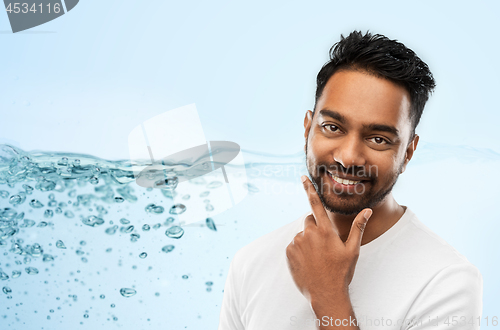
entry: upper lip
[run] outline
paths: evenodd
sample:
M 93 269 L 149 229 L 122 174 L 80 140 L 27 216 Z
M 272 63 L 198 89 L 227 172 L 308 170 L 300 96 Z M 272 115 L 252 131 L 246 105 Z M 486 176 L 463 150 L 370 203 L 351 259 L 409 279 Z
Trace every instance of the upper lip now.
M 370 179 L 366 177 L 358 177 L 348 176 L 334 172 L 328 171 L 331 175 L 344 179 L 354 181 L 366 181 Z

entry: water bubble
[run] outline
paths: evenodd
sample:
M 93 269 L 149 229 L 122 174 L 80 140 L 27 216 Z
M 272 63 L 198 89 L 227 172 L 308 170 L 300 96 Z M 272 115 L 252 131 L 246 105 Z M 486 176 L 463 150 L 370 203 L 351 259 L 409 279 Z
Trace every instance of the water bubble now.
M 135 295 L 136 294 L 136 290 L 129 288 L 121 288 L 120 290 L 120 294 L 124 297 L 131 297 Z
M 68 158 L 66 157 L 62 157 L 58 162 L 57 164 L 60 166 L 64 166 L 68 165 Z
M 212 218 L 210 218 L 210 217 L 206 219 L 206 224 L 209 229 L 215 231 L 217 230 L 214 222 Z
M 177 187 L 178 183 L 178 178 L 175 176 L 170 176 L 165 179 L 162 179 L 155 182 L 154 185 L 155 188 L 159 188 L 169 190 L 173 190 Z
M 126 200 L 122 197 L 115 197 L 114 200 L 116 203 L 122 203 Z
M 51 192 L 48 196 L 49 200 L 55 200 L 55 195 L 52 193 Z
M 31 195 L 33 191 L 33 187 L 30 186 L 26 184 L 23 184 L 22 186 L 25 190 L 26 194 Z
M 11 288 L 6 286 L 2 288 L 2 291 L 6 294 L 8 294 L 12 292 Z
M 54 207 L 57 206 L 57 201 L 53 200 L 51 200 L 48 202 L 48 206 L 50 207 Z
M 107 254 L 108 253 L 112 252 L 112 248 L 107 248 L 109 249 L 106 249 Z
M 19 232 L 19 230 L 16 226 L 16 228 L 12 227 L 6 227 L 8 228 L 0 229 L 0 240 L 4 240 L 15 235 Z
M 143 252 L 139 254 L 139 256 L 141 259 L 145 259 L 147 257 L 147 253 L 145 252 Z
M 213 284 L 213 282 L 211 281 L 207 281 L 205 284 L 208 286 L 212 286 Z
M 26 219 L 24 219 L 24 223 L 20 224 L 19 227 L 24 228 L 29 228 L 34 226 L 36 222 L 32 220 Z
M 100 225 L 104 224 L 104 220 L 100 218 L 93 215 L 90 216 L 82 219 L 83 224 L 94 227 Z
M 85 318 L 89 318 L 89 315 L 88 314 L 84 314 L 83 317 Z
M 139 236 L 141 235 L 137 234 L 134 233 L 130 235 L 131 237 L 131 242 L 135 242 L 141 237 Z
M 67 218 L 74 218 L 74 216 L 73 212 L 72 212 L 69 210 L 68 210 L 64 212 L 64 216 Z
M 82 241 L 84 240 L 80 241 L 80 245 L 82 246 L 85 246 L 87 244 L 86 241 Z
M 150 230 L 150 226 L 148 224 L 144 224 L 142 227 L 142 230 L 145 231 L 149 231 Z
M 208 211 L 213 211 L 214 209 L 214 207 L 210 204 L 206 204 L 205 208 L 207 212 Z
M 213 189 L 217 188 L 223 185 L 223 183 L 219 181 L 214 181 L 210 183 L 206 186 L 208 187 L 206 188 Z
M 155 294 L 156 297 L 159 297 L 160 295 L 159 291 L 158 293 L 157 291 Z
M 14 195 L 9 198 L 9 203 L 13 205 L 17 205 L 22 204 L 25 200 L 25 196 L 23 199 L 22 196 L 19 194 L 15 195 Z
M 99 205 L 96 208 L 97 211 L 101 214 L 107 214 L 108 212 L 103 206 Z
M 111 235 L 115 234 L 117 229 L 118 229 L 118 226 L 116 225 L 112 226 L 114 227 L 110 227 L 105 230 L 105 233 L 109 235 Z
M 58 240 L 56 243 L 56 247 L 60 249 L 66 249 L 66 247 L 62 240 Z
M 211 287 L 207 287 L 206 290 L 207 292 L 211 292 L 212 290 L 212 288 Z
M 88 261 L 88 259 L 84 257 L 82 257 L 81 260 L 82 262 L 87 263 Z
M 19 278 L 17 277 L 21 276 L 21 271 L 15 270 L 12 272 L 12 278 Z
M 42 228 L 48 226 L 48 223 L 44 221 L 42 221 L 36 226 Z
M 103 294 L 101 294 L 100 297 L 100 299 L 105 299 L 105 295 Z
M 211 191 L 206 191 L 204 192 L 203 192 L 198 196 L 202 198 L 208 196 L 210 192 Z
M 61 214 L 62 213 L 62 209 L 59 207 L 58 206 L 55 210 L 55 211 L 57 214 Z
M 158 223 L 154 225 L 153 224 L 153 229 L 155 229 L 155 230 L 160 228 L 162 226 L 160 225 L 162 224 Z
M 186 206 L 183 204 L 176 204 L 172 206 L 169 211 L 170 214 L 176 214 L 176 215 L 184 213 L 186 210 Z
M 54 257 L 52 255 L 48 254 L 44 254 L 43 257 L 43 262 L 49 262 L 54 261 Z
M 115 304 L 111 304 L 110 306 L 111 308 L 115 308 Z
M 31 258 L 27 256 L 23 259 L 24 264 L 30 264 L 31 262 Z
M 39 273 L 38 269 L 34 267 L 29 267 L 25 268 L 26 273 L 29 275 L 35 275 Z
M 166 226 L 174 222 L 176 220 L 172 217 L 168 217 L 164 223 L 165 226 L 166 224 Z
M 171 238 L 178 239 L 182 237 L 184 233 L 184 231 L 181 227 L 177 226 L 173 226 L 166 230 L 165 235 Z
M 188 275 L 183 275 L 182 278 L 184 279 L 188 279 L 189 278 Z
M 30 252 L 31 256 L 36 257 L 40 257 L 42 255 L 43 251 L 42 247 L 37 243 L 34 243 L 30 250 Z
M 125 227 L 121 227 L 120 230 L 120 232 L 125 233 L 130 233 L 134 230 L 134 226 L 132 225 Z
M 191 199 L 190 198 L 190 196 L 191 195 L 187 194 L 183 196 L 182 199 L 187 200 Z
M 149 204 L 145 207 L 145 211 L 149 213 L 160 214 L 164 212 L 164 208 L 162 206 L 158 206 L 152 203 L 150 204 Z
M 130 222 L 130 221 L 124 218 L 123 218 L 119 220 L 121 221 L 120 222 L 125 225 L 125 224 L 129 224 Z
M 173 245 L 167 245 L 163 247 L 162 250 L 163 252 L 168 253 L 174 250 L 175 246 Z
M 52 210 L 48 209 L 46 209 L 44 213 L 44 217 L 47 218 L 52 218 L 54 214 L 54 212 Z
M 0 197 L 5 199 L 6 198 L 9 196 L 9 192 L 4 190 L 0 190 Z
M 38 182 L 35 186 L 36 189 L 43 191 L 50 191 L 55 189 L 56 185 L 56 183 L 52 181 L 43 179 L 45 180 L 43 180 Z
M 8 280 L 9 278 L 9 276 L 5 273 L 0 270 L 0 280 Z

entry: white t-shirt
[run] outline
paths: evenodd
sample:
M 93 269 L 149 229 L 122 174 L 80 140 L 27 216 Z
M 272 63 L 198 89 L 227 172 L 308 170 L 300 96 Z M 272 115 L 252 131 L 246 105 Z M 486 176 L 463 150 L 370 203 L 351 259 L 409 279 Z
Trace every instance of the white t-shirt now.
M 405 212 L 396 224 L 379 237 L 360 247 L 360 253 L 349 289 L 350 298 L 360 329 L 410 329 L 414 330 L 433 329 L 478 329 L 482 311 L 482 276 L 476 267 L 422 223 L 410 209 L 406 208 Z M 320 322 L 326 325 L 350 320 L 317 319 L 309 302 L 298 290 L 287 267 L 286 248 L 296 234 L 304 229 L 304 218 L 313 212 L 308 212 L 295 221 L 261 237 L 238 251 L 231 263 L 225 286 L 218 330 L 302 330 L 317 329 Z

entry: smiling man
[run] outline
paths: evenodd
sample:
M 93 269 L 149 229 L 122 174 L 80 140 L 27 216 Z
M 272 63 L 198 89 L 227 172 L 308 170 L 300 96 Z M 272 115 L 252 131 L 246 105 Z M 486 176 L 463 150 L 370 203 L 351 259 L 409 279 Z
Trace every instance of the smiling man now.
M 421 222 L 409 207 L 397 203 L 391 192 L 400 174 L 404 172 L 416 149 L 419 138 L 415 130 L 435 82 L 427 65 L 412 51 L 400 43 L 380 35 L 363 34 L 355 31 L 332 47 L 329 61 L 321 69 L 317 78 L 316 103 L 313 111 L 307 111 L 304 122 L 306 163 L 310 179 L 303 175 L 302 182 L 312 210 L 289 224 L 260 238 L 238 251 L 231 264 L 225 287 L 220 319 L 219 330 L 350 329 L 479 329 L 482 307 L 482 277 L 476 267 Z

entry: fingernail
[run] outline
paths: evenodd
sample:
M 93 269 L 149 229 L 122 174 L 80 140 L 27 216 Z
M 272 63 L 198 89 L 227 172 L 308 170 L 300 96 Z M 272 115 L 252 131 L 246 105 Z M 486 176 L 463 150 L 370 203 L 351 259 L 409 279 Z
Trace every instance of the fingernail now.
M 366 211 L 365 211 L 364 215 L 365 221 L 369 221 L 367 220 L 371 217 L 372 213 L 372 210 L 370 209 Z
M 307 176 L 303 175 L 302 175 L 301 178 L 303 184 L 306 180 L 307 178 Z

